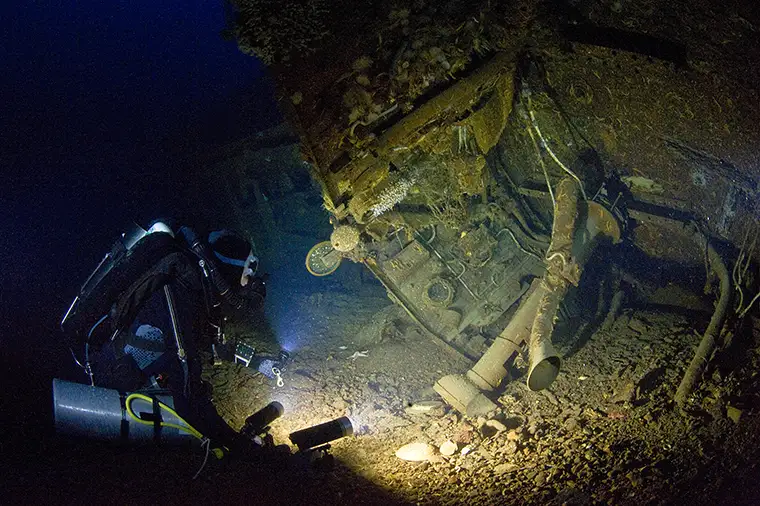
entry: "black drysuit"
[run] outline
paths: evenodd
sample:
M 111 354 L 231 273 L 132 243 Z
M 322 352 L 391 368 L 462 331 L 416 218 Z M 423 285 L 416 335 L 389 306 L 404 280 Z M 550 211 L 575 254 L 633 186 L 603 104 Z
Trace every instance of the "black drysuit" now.
M 211 401 L 209 393 L 201 378 L 202 367 L 201 350 L 210 350 L 215 330 L 209 319 L 209 301 L 213 288 L 206 284 L 196 256 L 188 250 L 179 250 L 164 257 L 129 290 L 130 296 L 119 301 L 112 310 L 112 316 L 119 321 L 131 321 L 128 330 L 120 333 L 115 340 L 104 347 L 92 361 L 97 385 L 124 391 L 135 391 L 144 386 L 150 376 L 160 376 L 164 384 L 171 392 L 177 413 L 204 435 L 221 444 L 233 446 L 241 437 L 219 416 Z M 185 361 L 178 358 L 178 336 L 185 353 Z M 176 318 L 170 316 L 169 298 Z

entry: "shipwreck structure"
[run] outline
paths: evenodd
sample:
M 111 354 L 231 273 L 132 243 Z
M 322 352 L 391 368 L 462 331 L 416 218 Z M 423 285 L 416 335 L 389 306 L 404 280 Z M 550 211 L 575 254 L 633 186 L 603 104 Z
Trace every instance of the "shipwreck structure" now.
M 525 0 L 386 3 L 304 0 L 284 2 L 275 9 L 260 0 L 232 0 L 231 30 L 241 49 L 269 64 L 287 118 L 299 136 L 302 154 L 321 192 L 334 229 L 329 240 L 315 245 L 305 259 L 309 272 L 330 275 L 344 259 L 364 264 L 422 329 L 444 346 L 471 359 L 475 365 L 467 374 L 443 377 L 435 388 L 451 405 L 468 414 L 485 413 L 494 406 L 486 394 L 514 372 L 514 361 L 526 351 L 530 357 L 526 375 L 530 389 L 546 389 L 559 371 L 560 357 L 550 341 L 567 338 L 617 312 L 625 296 L 648 281 L 694 284 L 693 273 L 706 264 L 720 277 L 718 310 L 676 399 L 685 404 L 719 338 L 730 306 L 742 317 L 750 310 L 757 287 L 750 268 L 759 215 L 757 177 L 758 111 L 735 98 L 736 82 L 721 78 L 721 69 L 700 68 L 699 51 L 709 51 L 709 45 L 670 40 L 670 22 L 637 14 L 638 26 L 623 23 L 617 12 Z M 659 258 L 657 272 L 642 272 L 636 258 Z M 724 263 L 739 257 L 730 280 Z M 738 308 L 729 298 L 739 293 Z

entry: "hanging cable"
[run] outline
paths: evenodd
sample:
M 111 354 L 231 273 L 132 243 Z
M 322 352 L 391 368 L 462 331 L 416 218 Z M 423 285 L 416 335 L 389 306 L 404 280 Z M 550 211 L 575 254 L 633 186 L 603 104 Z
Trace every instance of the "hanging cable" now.
M 508 228 L 504 228 L 497 233 L 495 237 L 496 237 L 497 241 L 499 237 L 503 232 L 507 232 L 514 242 L 520 251 L 541 261 L 541 257 L 523 247 L 518 240 L 513 232 Z
M 542 169 L 553 206 L 553 208 L 556 207 L 556 202 L 554 194 L 548 174 L 548 172 L 539 148 L 532 130 L 529 125 L 528 131 L 530 138 L 533 144 L 538 157 L 539 163 Z
M 530 96 L 528 96 L 528 111 L 531 123 L 541 141 L 541 144 L 550 156 L 559 166 L 565 172 L 577 182 L 584 200 L 588 200 L 583 184 L 580 179 L 575 173 L 562 163 L 553 151 L 544 137 L 539 128 L 532 107 Z
M 202 449 L 205 445 L 205 454 L 204 459 L 202 464 L 198 470 L 195 474 L 191 480 L 196 480 L 205 467 L 207 463 L 210 450 L 210 445 L 211 441 L 206 437 L 201 444 Z

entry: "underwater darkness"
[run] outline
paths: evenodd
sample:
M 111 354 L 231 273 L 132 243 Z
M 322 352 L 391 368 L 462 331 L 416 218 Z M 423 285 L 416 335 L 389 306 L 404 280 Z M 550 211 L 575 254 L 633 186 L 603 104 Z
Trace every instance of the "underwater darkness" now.
M 50 380 L 53 375 L 76 377 L 68 352 L 56 339 L 57 323 L 82 282 L 129 220 L 145 222 L 160 216 L 193 220 L 195 196 L 182 193 L 186 182 L 193 177 L 188 160 L 198 153 L 276 124 L 280 119 L 261 66 L 219 35 L 225 24 L 222 1 L 106 2 L 3 1 L 1 5 L 0 73 L 0 173 L 3 177 L 0 192 L 0 259 L 2 263 L 2 287 L 0 291 L 0 347 L 3 392 L 0 403 L 1 443 L 22 434 L 38 434 L 50 426 Z
M 0 263 L 0 504 L 80 503 L 347 504 L 691 504 L 754 503 L 760 454 L 758 313 L 737 316 L 711 336 L 711 317 L 732 310 L 721 255 L 741 296 L 757 292 L 757 265 L 736 238 L 757 236 L 758 85 L 734 79 L 746 61 L 760 60 L 760 20 L 735 6 L 712 9 L 681 1 L 546 0 L 412 3 L 236 0 L 238 29 L 243 22 L 259 39 L 247 41 L 235 30 L 242 48 L 264 46 L 260 58 L 295 50 L 300 65 L 271 66 L 272 74 L 228 37 L 230 0 L 107 1 L 9 0 L 0 6 Z M 285 349 L 293 358 L 256 370 L 229 364 L 205 369 L 218 412 L 235 427 L 268 401 L 280 401 L 286 415 L 270 425 L 275 442 L 323 420 L 350 416 L 357 436 L 334 446 L 335 462 L 304 451 L 283 465 L 269 453 L 241 452 L 215 462 L 203 448 L 127 447 L 53 434 L 51 378 L 87 382 L 61 339 L 58 323 L 81 284 L 130 221 L 145 225 L 159 218 L 203 228 L 243 223 L 253 236 L 269 281 L 265 312 L 228 322 L 227 337 L 249 339 L 259 358 Z M 463 357 L 425 335 L 415 304 L 428 306 L 429 328 L 475 358 L 496 341 L 489 366 L 500 374 L 477 416 L 442 393 L 447 377 L 462 397 L 477 376 Z M 521 339 L 558 338 L 542 349 L 557 378 L 550 389 L 528 392 L 537 352 L 526 358 L 502 331 L 508 320 L 518 323 Z M 671 396 L 686 367 L 708 363 L 692 350 L 707 339 L 724 340 L 703 378 L 704 388 L 679 411 Z M 372 237 L 367 249 L 348 246 L 342 268 L 326 278 L 312 276 L 314 243 L 329 238 L 334 247 Z M 576 219 L 616 237 L 615 221 L 630 222 L 623 246 L 599 246 L 588 261 L 575 226 Z M 281 123 L 273 81 L 280 99 L 296 110 L 298 137 Z M 590 188 L 618 213 L 614 220 L 581 200 Z M 718 253 L 693 240 L 699 235 L 670 217 L 702 224 Z M 533 299 L 536 315 L 510 311 L 521 297 Z M 541 274 L 546 292 L 525 295 L 528 285 Z M 330 35 L 321 50 L 298 38 Z M 720 276 L 704 294 L 704 276 L 713 269 Z M 611 20 L 612 32 L 589 30 L 599 20 Z M 579 288 L 568 288 L 577 268 L 585 268 Z M 278 24 L 283 18 L 299 29 L 292 32 Z M 367 154 L 387 162 L 369 167 Z M 410 445 L 428 454 L 408 455 Z

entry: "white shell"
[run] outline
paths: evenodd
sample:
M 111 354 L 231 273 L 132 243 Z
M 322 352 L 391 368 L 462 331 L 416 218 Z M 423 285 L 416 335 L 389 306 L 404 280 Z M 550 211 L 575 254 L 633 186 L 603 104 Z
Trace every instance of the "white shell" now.
M 419 442 L 415 443 L 410 443 L 399 448 L 395 453 L 397 457 L 403 460 L 416 462 L 429 460 L 435 456 L 436 451 L 434 447 L 426 443 Z
M 452 456 L 457 452 L 458 448 L 457 444 L 450 440 L 447 440 L 441 445 L 439 450 L 442 455 L 448 456 Z

